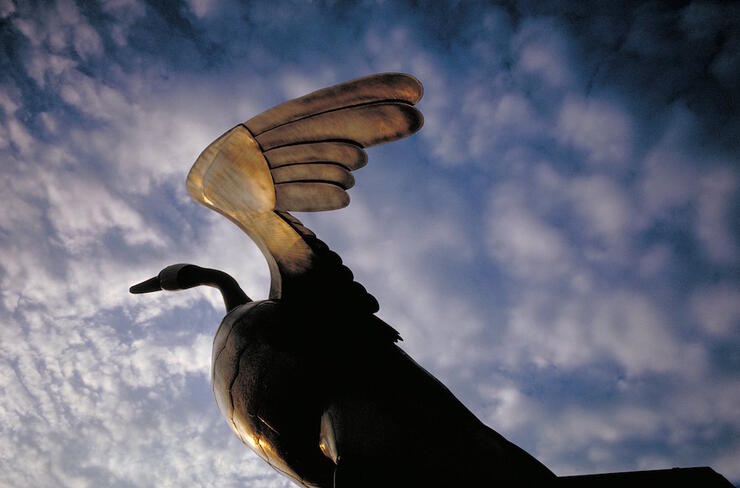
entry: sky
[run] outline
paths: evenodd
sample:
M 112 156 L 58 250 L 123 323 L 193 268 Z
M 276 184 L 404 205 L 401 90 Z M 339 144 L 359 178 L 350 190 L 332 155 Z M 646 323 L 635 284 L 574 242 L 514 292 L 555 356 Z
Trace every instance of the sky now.
M 179 261 L 230 272 L 254 300 L 267 298 L 269 269 L 255 245 L 227 220 L 190 200 L 185 190 L 185 175 L 201 150 L 224 131 L 278 103 L 322 87 L 378 72 L 397 71 L 413 74 L 424 84 L 424 129 L 407 139 L 368 150 L 370 164 L 357 172 L 348 209 L 297 216 L 343 257 L 355 276 L 380 301 L 380 316 L 402 333 L 401 347 L 444 383 L 485 423 L 535 456 L 558 475 L 707 465 L 740 484 L 740 6 L 729 2 L 312 2 L 196 0 L 150 4 L 139 0 L 29 2 L 0 1 L 0 485 L 48 487 L 292 486 L 238 441 L 219 414 L 209 384 L 211 342 L 224 311 L 218 292 L 202 288 L 175 293 L 130 296 L 128 287 Z

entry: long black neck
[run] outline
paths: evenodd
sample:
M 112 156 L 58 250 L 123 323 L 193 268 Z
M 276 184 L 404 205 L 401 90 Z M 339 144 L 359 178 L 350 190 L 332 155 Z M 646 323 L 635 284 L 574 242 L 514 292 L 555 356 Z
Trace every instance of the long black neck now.
M 211 286 L 219 289 L 223 297 L 227 313 L 236 307 L 251 301 L 234 279 L 226 273 L 215 269 L 204 268 L 190 264 L 182 263 L 171 265 L 165 268 L 156 276 L 130 287 L 129 291 L 134 294 L 155 292 L 161 290 L 182 290 L 202 285 Z
M 244 292 L 233 277 L 222 271 L 206 268 L 194 267 L 193 273 L 197 273 L 198 284 L 218 288 L 222 295 L 225 305 L 227 313 L 234 308 L 251 300 Z

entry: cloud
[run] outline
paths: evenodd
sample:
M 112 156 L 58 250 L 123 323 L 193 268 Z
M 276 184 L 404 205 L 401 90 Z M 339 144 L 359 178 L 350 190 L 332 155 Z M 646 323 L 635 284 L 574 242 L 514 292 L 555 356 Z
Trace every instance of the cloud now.
M 557 228 L 550 225 L 529 210 L 522 194 L 522 188 L 512 187 L 500 187 L 494 192 L 487 227 L 487 233 L 490 251 L 497 260 L 502 263 L 516 275 L 526 278 L 541 279 L 552 279 L 562 275 L 568 269 L 569 259 L 568 243 Z
M 277 102 L 326 85 L 377 71 L 400 70 L 416 74 L 425 85 L 425 127 L 418 136 L 370 151 L 370 165 L 359 172 L 348 210 L 299 217 L 340 254 L 381 305 L 380 316 L 402 332 L 404 348 L 444 382 L 484 421 L 533 453 L 559 474 L 708 464 L 734 479 L 740 398 L 735 355 L 729 354 L 738 337 L 737 233 L 735 229 L 737 113 L 732 97 L 738 64 L 735 6 L 694 2 L 681 9 L 615 7 L 520 4 L 504 8 L 469 4 L 411 12 L 406 4 L 362 4 L 351 10 L 328 5 L 273 3 L 244 6 L 197 2 L 170 11 L 136 0 L 114 0 L 93 9 L 66 1 L 45 6 L 0 2 L 9 47 L 0 54 L 6 75 L 0 82 L 0 179 L 5 182 L 0 220 L 0 474 L 13 486 L 172 486 L 176 485 L 289 486 L 238 442 L 216 410 L 207 380 L 210 341 L 223 311 L 221 299 L 213 289 L 132 297 L 125 290 L 173 262 L 191 262 L 232 272 L 252 298 L 265 298 L 269 285 L 266 263 L 255 246 L 230 222 L 190 201 L 183 188 L 184 173 L 202 148 L 223 131 Z
M 26 152 L 30 150 L 32 142 L 32 138 L 25 126 L 16 119 L 11 118 L 8 122 L 7 129 L 10 141 L 22 152 Z
M 679 151 L 674 151 L 668 148 L 658 147 L 651 150 L 646 159 L 643 169 L 644 175 L 641 184 L 642 197 L 645 204 L 645 208 L 657 218 L 664 218 L 677 209 L 688 206 L 695 195 L 696 170 L 684 154 Z
M 596 100 L 578 100 L 570 98 L 564 101 L 559 113 L 556 131 L 556 135 L 560 143 L 566 146 L 571 146 L 584 154 L 587 160 L 595 164 L 619 164 L 624 162 L 631 154 L 632 137 L 631 130 L 632 124 L 625 114 L 618 108 L 611 104 Z
M 740 326 L 740 289 L 725 285 L 702 287 L 695 292 L 692 298 L 692 308 L 701 326 L 710 334 L 721 336 L 730 336 Z
M 216 483 L 228 476 L 246 481 L 240 470 L 263 476 L 268 470 L 251 459 L 242 459 L 242 450 L 230 436 L 225 424 L 212 409 L 205 409 L 193 400 L 185 386 L 192 376 L 205 377 L 208 370 L 202 359 L 207 358 L 210 340 L 209 336 L 196 334 L 192 343 L 175 347 L 153 346 L 150 338 L 131 343 L 121 342 L 114 330 L 92 323 L 80 328 L 70 321 L 59 324 L 66 327 L 57 329 L 50 317 L 40 316 L 38 324 L 33 326 L 27 342 L 15 343 L 12 350 L 4 348 L 2 366 L 6 373 L 2 387 L 11 402 L 4 402 L 4 419 L 12 421 L 5 433 L 17 445 L 13 457 L 0 460 L 9 483 L 29 482 L 37 486 L 94 484 L 103 481 L 112 486 L 158 484 L 166 486 L 195 482 L 206 484 Z M 38 472 L 12 469 L 10 463 L 27 462 L 32 466 L 43 456 L 44 461 Z M 214 440 L 214 432 L 222 432 L 228 446 L 219 446 Z M 36 349 L 51 343 L 53 350 Z M 179 419 L 176 423 L 168 420 L 173 415 Z M 184 409 L 177 404 L 190 404 L 190 408 Z M 38 388 L 46 382 L 50 383 L 48 388 Z M 210 392 L 203 390 L 201 394 L 210 396 Z
M 145 225 L 139 214 L 119 199 L 112 195 L 98 182 L 87 179 L 83 175 L 56 172 L 52 175 L 42 173 L 36 176 L 45 186 L 50 207 L 47 215 L 62 245 L 73 254 L 81 253 L 84 247 L 97 243 L 111 230 L 119 230 L 127 244 L 132 245 L 148 244 L 159 248 L 165 244 L 160 237 Z
M 58 53 L 70 50 L 84 60 L 89 58 L 98 56 L 102 53 L 103 47 L 101 37 L 80 12 L 76 4 L 72 1 L 59 1 L 49 9 L 45 9 L 33 20 L 20 17 L 14 19 L 14 24 L 30 42 L 36 48 L 44 46 L 53 52 Z
M 13 114 L 19 107 L 17 100 L 9 93 L 12 89 L 7 92 L 0 93 L 0 106 L 6 114 Z
M 629 237 L 632 233 L 634 226 L 639 225 L 637 221 L 639 217 L 621 187 L 612 179 L 602 176 L 591 176 L 580 178 L 576 178 L 570 183 L 569 192 L 570 196 L 573 200 L 574 211 L 582 217 L 586 224 L 586 228 L 594 235 L 606 242 L 614 242 Z
M 444 375 L 466 375 L 485 354 L 470 345 L 484 324 L 464 295 L 436 277 L 446 271 L 422 264 L 432 262 L 454 252 L 461 262 L 466 262 L 472 252 L 464 232 L 457 224 L 452 202 L 443 198 L 439 203 L 440 211 L 434 213 L 434 219 L 423 223 L 421 227 L 407 225 L 419 216 L 404 211 L 404 202 L 396 195 L 380 203 L 372 191 L 360 193 L 359 187 L 353 194 L 351 207 L 335 215 L 327 215 L 322 218 L 307 216 L 302 220 L 320 235 L 334 235 L 332 247 L 338 251 L 355 276 L 382 304 L 379 315 L 399 330 L 405 341 L 401 346 L 423 364 Z M 391 174 L 389 162 L 376 159 L 371 156 L 369 164 L 374 166 L 382 181 Z M 366 186 L 372 186 L 372 182 L 365 181 Z M 359 182 L 364 175 L 357 175 Z M 445 191 L 437 188 L 436 193 Z
M 542 415 L 535 403 L 515 387 L 511 385 L 506 386 L 498 385 L 494 386 L 488 385 L 481 386 L 481 395 L 484 396 L 489 404 L 487 408 L 486 420 L 489 425 L 494 425 L 503 432 L 509 432 L 525 427 L 526 419 L 532 417 L 537 417 Z
M 15 6 L 13 0 L 3 0 L 0 3 L 0 18 L 4 19 L 8 17 L 15 12 Z
M 696 233 L 708 256 L 712 261 L 723 263 L 732 263 L 737 261 L 740 246 L 731 230 L 731 218 L 732 198 L 737 196 L 739 179 L 736 172 L 728 168 L 723 168 L 712 173 L 705 175 L 699 183 L 698 208 L 696 220 Z
M 655 305 L 643 297 L 618 290 L 607 293 L 600 291 L 568 291 L 550 295 L 535 291 L 523 294 L 510 311 L 507 342 L 511 347 L 507 357 L 514 363 L 531 363 L 540 367 L 552 366 L 568 369 L 605 362 L 614 362 L 628 375 L 639 375 L 648 372 L 669 372 L 692 376 L 700 372 L 705 362 L 704 353 L 700 347 L 684 344 L 677 338 Z
M 114 43 L 120 48 L 125 47 L 128 43 L 129 32 L 132 26 L 135 22 L 146 14 L 146 5 L 138 0 L 109 0 L 103 4 L 103 11 L 115 17 L 115 22 L 109 26 L 110 31 L 110 35 Z
M 517 55 L 517 69 L 523 74 L 537 77 L 537 80 L 554 88 L 562 88 L 571 85 L 574 81 L 573 65 L 569 55 L 570 48 L 566 37 L 552 18 L 526 18 L 522 23 L 512 42 Z
M 188 2 L 190 8 L 197 17 L 201 18 L 207 16 L 212 9 L 219 3 L 214 0 L 192 0 Z

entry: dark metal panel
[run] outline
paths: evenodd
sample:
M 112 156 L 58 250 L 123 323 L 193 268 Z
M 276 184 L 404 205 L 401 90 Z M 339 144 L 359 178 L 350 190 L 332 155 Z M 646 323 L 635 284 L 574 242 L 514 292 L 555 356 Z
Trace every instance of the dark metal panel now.
M 724 477 L 709 467 L 695 467 L 691 468 L 675 468 L 669 469 L 595 474 L 560 477 L 556 486 L 565 488 L 590 487 L 597 486 L 601 488 L 617 488 L 629 486 L 652 486 L 656 487 L 673 486 L 679 487 L 686 486 L 708 488 L 732 488 L 732 484 Z

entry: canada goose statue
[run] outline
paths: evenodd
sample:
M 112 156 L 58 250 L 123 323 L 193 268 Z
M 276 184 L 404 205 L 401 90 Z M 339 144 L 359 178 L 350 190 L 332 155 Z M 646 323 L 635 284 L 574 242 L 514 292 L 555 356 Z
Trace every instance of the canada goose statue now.
M 267 259 L 272 280 L 268 300 L 252 301 L 226 272 L 177 263 L 162 270 L 158 276 L 131 287 L 131 293 L 186 289 L 200 285 L 216 286 L 222 292 L 227 312 L 213 340 L 211 383 L 218 407 L 238 437 L 274 468 L 304 487 L 386 487 L 548 486 L 558 479 L 543 464 L 478 420 L 452 393 L 397 346 L 400 337 L 396 330 L 375 315 L 380 307 L 333 251 L 289 212 L 336 210 L 349 204 L 348 190 L 355 182 L 351 172 L 367 164 L 364 148 L 402 138 L 420 130 L 424 118 L 414 106 L 422 97 L 422 83 L 409 75 L 389 73 L 370 76 L 323 89 L 272 108 L 223 134 L 200 154 L 187 176 L 187 191 L 198 202 L 224 215 L 249 235 Z

